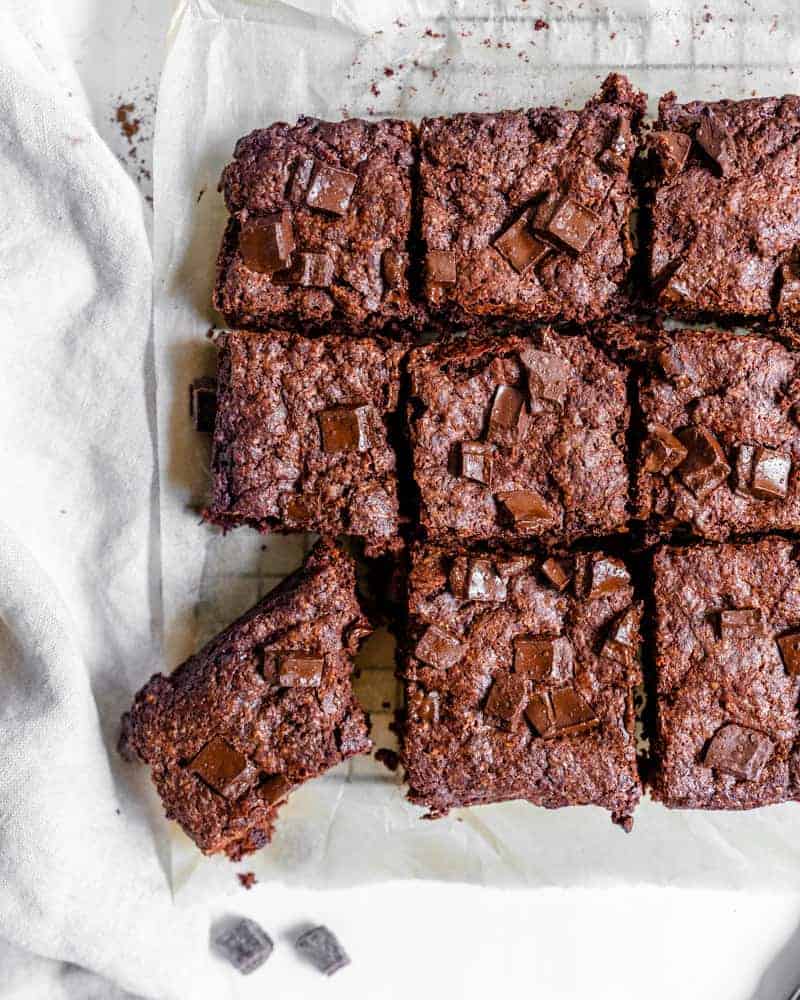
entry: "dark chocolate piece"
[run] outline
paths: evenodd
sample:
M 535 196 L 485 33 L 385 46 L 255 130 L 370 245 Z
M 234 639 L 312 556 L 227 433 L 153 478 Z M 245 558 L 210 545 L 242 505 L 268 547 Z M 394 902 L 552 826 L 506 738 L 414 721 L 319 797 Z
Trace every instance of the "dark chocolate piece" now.
M 215 379 L 203 377 L 195 380 L 190 387 L 190 414 L 195 430 L 202 433 L 213 433 L 216 416 L 217 402 L 217 388 Z
M 639 650 L 639 632 L 641 620 L 641 609 L 637 606 L 631 606 L 619 615 L 614 622 L 602 649 L 602 654 L 623 664 L 631 664 L 636 660 Z
M 212 931 L 211 940 L 212 948 L 238 970 L 242 974 L 250 974 L 264 964 L 271 955 L 274 948 L 274 943 L 267 933 L 253 920 L 246 918 L 240 918 L 233 921 L 226 921 L 223 926 Z
M 527 697 L 527 684 L 525 678 L 520 674 L 512 674 L 504 672 L 496 676 L 490 690 L 486 705 L 486 712 L 490 715 L 495 716 L 513 728 L 520 719 Z
M 573 671 L 573 651 L 569 640 L 563 636 L 554 638 L 545 636 L 527 638 L 518 638 L 514 645 L 514 668 L 516 672 L 527 674 L 535 683 L 551 685 L 567 683 L 571 679 Z
M 722 175 L 726 176 L 735 172 L 736 164 L 736 150 L 735 145 L 727 128 L 710 107 L 705 107 L 694 137 L 697 142 L 710 158 L 714 160 Z
M 298 252 L 294 258 L 292 266 L 289 270 L 278 272 L 274 275 L 276 281 L 282 281 L 290 285 L 299 285 L 304 287 L 325 288 L 331 285 L 334 275 L 334 262 L 328 254 L 322 253 Z
M 779 296 L 777 307 L 778 315 L 785 317 L 796 317 L 800 312 L 800 278 L 796 266 L 788 264 L 783 264 L 780 269 Z
M 519 274 L 523 274 L 528 268 L 537 265 L 552 248 L 533 234 L 529 227 L 529 213 L 525 213 L 503 232 L 494 242 L 494 246 Z
M 653 426 L 650 430 L 650 436 L 647 443 L 644 467 L 646 471 L 658 473 L 664 476 L 671 474 L 686 458 L 688 454 L 687 448 L 666 428 L 659 426 Z
M 590 578 L 587 596 L 590 600 L 608 596 L 630 585 L 630 577 L 627 569 L 623 561 L 618 558 L 595 553 L 591 558 L 590 567 Z
M 515 527 L 519 531 L 531 530 L 540 534 L 549 526 L 556 522 L 557 516 L 548 506 L 540 494 L 533 490 L 502 491 L 496 495 L 498 499 L 510 516 Z
M 467 600 L 494 602 L 505 601 L 507 592 L 506 583 L 497 572 L 493 564 L 489 559 L 481 558 L 474 558 L 467 561 L 466 572 L 462 592 L 457 596 L 462 596 Z
M 339 406 L 320 412 L 319 419 L 324 450 L 329 453 L 354 451 L 363 452 L 370 449 L 369 426 L 369 408 L 365 406 Z
M 284 775 L 278 774 L 265 777 L 260 784 L 257 791 L 260 799 L 267 803 L 270 807 L 274 807 L 286 799 L 293 787 L 292 783 Z
M 358 178 L 356 174 L 333 167 L 329 164 L 317 161 L 314 168 L 306 194 L 306 204 L 310 207 L 338 215 L 344 215 L 347 211 Z
M 439 720 L 439 694 L 435 691 L 429 691 L 423 696 L 418 709 L 418 716 L 419 720 L 423 725 L 430 726 L 437 724 Z
M 691 147 L 691 136 L 681 132 L 659 131 L 648 134 L 647 143 L 650 150 L 654 153 L 657 160 L 661 178 L 664 182 L 668 183 L 675 179 L 682 171 L 688 158 Z
M 524 398 L 519 390 L 509 385 L 499 385 L 496 390 L 493 399 L 488 421 L 487 436 L 492 441 L 506 441 L 509 436 L 514 437 L 518 429 L 524 404 Z
M 676 435 L 689 452 L 677 470 L 684 483 L 695 495 L 701 501 L 707 498 L 728 476 L 731 470 L 726 460 L 724 452 L 716 437 L 708 428 L 692 426 L 679 431 Z
M 492 446 L 482 442 L 460 442 L 460 476 L 482 483 L 487 486 L 491 486 L 492 470 Z
M 382 253 L 381 260 L 381 267 L 383 277 L 388 287 L 393 289 L 401 287 L 404 283 L 408 265 L 409 258 L 408 254 L 392 250 L 386 250 Z
M 419 660 L 436 669 L 445 670 L 455 665 L 460 660 L 463 653 L 463 646 L 458 637 L 451 634 L 436 625 L 432 624 L 428 626 L 415 646 L 414 653 Z
M 774 752 L 774 742 L 763 733 L 732 723 L 723 726 L 715 733 L 704 756 L 705 765 L 723 773 L 730 774 L 742 781 L 757 781 L 765 765 Z
M 240 231 L 239 246 L 245 267 L 255 272 L 269 274 L 289 267 L 295 244 L 291 216 L 287 209 L 264 216 L 252 216 L 245 221 Z
M 255 777 L 255 772 L 245 756 L 220 737 L 215 737 L 204 746 L 191 762 L 190 770 L 200 778 L 211 788 L 224 798 L 233 799 L 243 793 Z
M 579 254 L 585 250 L 591 238 L 601 223 L 601 217 L 591 209 L 579 203 L 567 195 L 559 203 L 544 230 L 546 235 L 570 251 Z
M 327 927 L 318 926 L 304 932 L 298 937 L 295 943 L 298 950 L 307 957 L 319 971 L 329 976 L 350 964 L 350 959 L 335 936 Z
M 292 178 L 289 189 L 289 201 L 295 204 L 305 201 L 305 197 L 314 167 L 315 161 L 312 156 L 301 156 L 296 162 L 292 172 Z
M 540 736 L 546 739 L 581 735 L 599 724 L 599 720 L 591 707 L 579 692 L 570 687 L 566 687 L 534 693 L 525 710 L 526 716 Z
M 636 148 L 636 144 L 628 118 L 620 117 L 617 122 L 610 143 L 603 151 L 598 158 L 598 162 L 603 169 L 610 173 L 627 172 Z
M 438 285 L 455 283 L 457 278 L 456 265 L 456 258 L 454 252 L 447 250 L 429 250 L 425 258 L 425 273 L 428 281 Z
M 765 447 L 760 447 L 756 450 L 753 460 L 750 490 L 754 497 L 766 500 L 783 499 L 787 496 L 791 469 L 791 460 L 790 456 L 777 450 Z
M 324 664 L 323 658 L 300 652 L 293 651 L 279 654 L 278 661 L 278 684 L 284 687 L 317 687 L 321 682 Z
M 573 372 L 572 366 L 563 358 L 550 352 L 531 348 L 520 352 L 520 359 L 527 373 L 529 393 L 532 399 L 536 398 L 551 401 L 562 406 L 570 377 Z
M 800 631 L 794 631 L 780 636 L 776 639 L 786 671 L 793 676 L 800 674 Z
M 572 573 L 562 560 L 549 557 L 542 563 L 541 570 L 543 574 L 556 590 L 560 592 L 566 588 L 572 577 Z

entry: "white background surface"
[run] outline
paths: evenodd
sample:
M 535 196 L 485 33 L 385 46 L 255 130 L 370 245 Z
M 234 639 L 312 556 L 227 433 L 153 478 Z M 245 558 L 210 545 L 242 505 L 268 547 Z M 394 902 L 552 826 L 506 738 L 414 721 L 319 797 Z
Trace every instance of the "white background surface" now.
M 277 950 L 266 967 L 247 980 L 231 980 L 231 996 L 320 997 L 494 996 L 513 991 L 537 998 L 581 997 L 724 998 L 731 1000 L 782 1000 L 800 981 L 800 897 L 674 891 L 555 892 L 505 892 L 411 883 L 328 893 L 262 888 L 232 897 L 223 912 L 247 912 L 260 921 L 276 939 Z M 112 118 L 119 101 L 156 90 L 169 0 L 56 0 L 66 38 L 92 106 L 98 130 L 120 157 L 128 157 L 128 145 Z M 289 945 L 294 929 L 308 921 L 329 923 L 352 955 L 354 965 L 328 982 L 296 960 Z M 23 970 L 8 964 L 3 981 L 5 996 L 27 997 Z M 104 996 L 87 985 L 86 996 Z

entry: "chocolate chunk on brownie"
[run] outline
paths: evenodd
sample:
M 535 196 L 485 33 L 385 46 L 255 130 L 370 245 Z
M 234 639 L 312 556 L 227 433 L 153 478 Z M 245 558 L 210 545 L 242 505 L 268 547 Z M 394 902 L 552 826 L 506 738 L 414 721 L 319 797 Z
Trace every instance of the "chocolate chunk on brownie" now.
M 681 548 L 664 547 L 654 557 L 654 584 L 656 613 L 657 727 L 654 748 L 656 768 L 653 780 L 653 795 L 668 806 L 684 808 L 742 809 L 800 798 L 800 722 L 796 713 L 800 682 L 796 652 L 800 645 L 800 571 L 794 542 L 771 537 L 754 543 L 709 545 Z
M 354 119 L 333 124 L 302 116 L 294 127 L 281 122 L 251 133 L 237 143 L 233 160 L 224 170 L 220 185 L 231 216 L 219 255 L 214 304 L 231 326 L 258 329 L 278 325 L 287 328 L 366 331 L 392 326 L 418 325 L 423 317 L 420 305 L 412 300 L 409 288 L 409 242 L 412 214 L 412 180 L 416 142 L 415 127 L 409 122 L 388 120 L 370 123 Z
M 213 496 L 205 518 L 224 527 L 248 524 L 261 530 L 314 531 L 329 535 L 343 533 L 365 538 L 369 554 L 399 546 L 396 458 L 387 436 L 387 421 L 396 408 L 402 345 L 375 338 L 349 338 L 333 334 L 312 338 L 277 330 L 265 335 L 236 331 L 221 336 L 212 464 Z
M 800 263 L 796 254 L 800 240 L 800 97 L 791 97 L 678 104 L 673 92 L 661 99 L 656 130 L 648 140 L 649 181 L 652 188 L 649 257 L 650 276 L 658 304 L 668 313 L 688 318 L 707 314 L 722 317 L 792 318 L 800 314 Z
M 402 753 L 412 800 L 440 816 L 451 808 L 520 798 L 549 808 L 581 804 L 601 805 L 627 828 L 640 795 L 634 736 L 633 687 L 639 683 L 639 610 L 625 565 L 614 556 L 581 553 L 559 564 L 571 583 L 565 588 L 554 584 L 540 558 L 504 554 L 450 554 L 437 546 L 416 546 L 409 581 L 409 628 L 404 655 L 406 705 Z
M 503 317 L 515 320 L 593 320 L 608 314 L 621 303 L 632 254 L 629 221 L 636 199 L 628 174 L 647 97 L 633 89 L 624 77 L 612 74 L 582 111 L 551 108 L 424 119 L 420 127 L 420 170 L 425 289 L 428 304 L 442 315 L 463 323 L 482 317 Z
M 636 473 L 636 516 L 644 520 L 653 532 L 664 534 L 674 529 L 720 541 L 731 535 L 775 530 L 796 531 L 800 525 L 800 427 L 793 402 L 800 398 L 800 356 L 772 340 L 715 331 L 682 331 L 673 333 L 640 385 L 639 399 L 646 430 Z
M 411 399 L 409 418 L 415 480 L 420 492 L 422 525 L 430 538 L 440 540 L 514 540 L 537 537 L 550 543 L 625 530 L 629 480 L 626 462 L 626 432 L 629 420 L 625 373 L 583 336 L 559 336 L 547 328 L 528 337 L 513 336 L 443 342 L 413 350 L 410 355 Z
M 176 819 L 205 854 L 223 852 L 235 860 L 269 842 L 278 809 L 292 789 L 354 755 L 370 751 L 367 720 L 351 689 L 353 657 L 370 628 L 356 599 L 354 562 L 332 544 L 322 541 L 312 550 L 303 567 L 168 677 L 157 673 L 139 692 L 129 713 L 124 716 L 120 750 L 147 763 L 169 819 Z

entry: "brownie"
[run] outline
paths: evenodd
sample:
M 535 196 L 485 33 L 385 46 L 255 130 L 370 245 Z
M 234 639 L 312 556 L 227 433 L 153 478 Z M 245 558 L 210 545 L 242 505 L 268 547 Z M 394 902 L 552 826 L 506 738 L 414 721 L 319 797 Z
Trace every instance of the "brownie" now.
M 396 458 L 387 436 L 387 423 L 397 405 L 400 361 L 404 350 L 400 343 L 372 338 L 350 338 L 333 334 L 312 338 L 274 329 L 267 335 L 236 331 L 220 336 L 217 406 L 212 455 L 213 496 L 205 518 L 224 527 L 248 524 L 261 530 L 314 531 L 330 536 L 340 532 L 365 538 L 370 555 L 399 545 Z
M 294 127 L 281 122 L 243 137 L 236 145 L 233 161 L 225 168 L 220 184 L 231 216 L 219 255 L 214 304 L 229 325 L 260 330 L 273 326 L 358 331 L 420 323 L 423 314 L 409 294 L 409 244 L 412 215 L 412 178 L 416 157 L 416 133 L 411 122 L 387 120 L 371 123 L 355 120 L 332 123 L 302 116 Z
M 637 464 L 635 513 L 656 533 L 664 534 L 674 530 L 721 541 L 730 535 L 775 530 L 796 531 L 800 525 L 800 427 L 793 401 L 800 398 L 800 356 L 775 342 L 754 336 L 714 331 L 683 331 L 674 333 L 639 386 L 639 402 L 647 433 Z
M 626 461 L 626 433 L 629 422 L 625 372 L 582 336 L 561 336 L 546 328 L 526 336 L 471 338 L 438 343 L 411 351 L 409 365 L 411 388 L 409 423 L 415 481 L 420 491 L 421 523 L 429 538 L 440 541 L 515 540 L 535 537 L 550 543 L 626 530 L 629 479 Z
M 446 318 L 466 323 L 487 316 L 526 321 L 563 319 L 583 322 L 605 316 L 620 305 L 633 251 L 628 222 L 637 199 L 628 175 L 647 96 L 633 89 L 625 77 L 613 73 L 582 111 L 548 108 L 424 119 L 420 127 L 420 167 L 424 284 L 428 305 Z
M 404 659 L 406 702 L 402 754 L 412 800 L 439 816 L 456 807 L 520 798 L 548 808 L 591 803 L 610 810 L 613 819 L 628 828 L 641 791 L 636 762 L 633 689 L 639 682 L 639 611 L 624 562 L 600 553 L 545 559 L 504 554 L 450 554 L 436 545 L 415 547 L 409 582 L 409 628 Z
M 649 268 L 657 302 L 667 313 L 689 318 L 707 314 L 719 317 L 777 317 L 788 320 L 800 314 L 800 268 L 796 248 L 800 242 L 800 98 L 793 96 L 735 101 L 677 103 L 674 92 L 661 98 L 656 131 L 648 138 L 648 178 L 653 187 L 650 220 Z
M 147 763 L 169 819 L 176 819 L 205 854 L 223 852 L 235 860 L 269 842 L 277 811 L 292 789 L 350 757 L 370 750 L 367 720 L 351 689 L 352 659 L 362 638 L 371 631 L 356 598 L 354 562 L 333 545 L 321 540 L 311 552 L 304 566 L 169 676 L 156 673 L 137 695 L 131 710 L 124 717 L 120 747 L 124 755 Z
M 776 537 L 745 544 L 727 544 L 661 549 L 653 559 L 656 618 L 657 728 L 654 748 L 657 765 L 653 780 L 653 796 L 670 807 L 740 809 L 800 798 L 800 758 L 797 704 L 800 687 L 800 580 L 795 543 Z

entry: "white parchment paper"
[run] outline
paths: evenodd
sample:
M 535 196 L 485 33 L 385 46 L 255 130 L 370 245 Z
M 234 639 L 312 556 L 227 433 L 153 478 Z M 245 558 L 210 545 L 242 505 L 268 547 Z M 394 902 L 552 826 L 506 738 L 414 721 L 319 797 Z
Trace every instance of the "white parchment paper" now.
M 198 521 L 208 488 L 209 442 L 192 430 L 188 417 L 188 386 L 195 376 L 215 373 L 215 350 L 204 335 L 217 320 L 210 307 L 214 262 L 227 214 L 216 184 L 237 138 L 254 128 L 308 114 L 324 118 L 421 115 L 549 104 L 581 105 L 610 70 L 621 69 L 650 94 L 652 112 L 659 95 L 674 88 L 682 99 L 778 94 L 798 90 L 795 65 L 800 57 L 800 13 L 790 0 L 776 0 L 763 10 L 755 2 L 657 3 L 532 3 L 521 0 L 293 0 L 183 0 L 175 16 L 159 99 L 155 153 L 155 326 L 161 502 L 160 519 L 167 670 L 172 668 L 300 564 L 310 540 L 302 536 L 265 538 L 244 528 L 225 536 Z M 547 811 L 517 802 L 465 810 L 431 823 L 404 799 L 401 781 L 370 758 L 360 758 L 299 789 L 282 812 L 273 844 L 240 865 L 258 877 L 313 887 L 331 887 L 386 879 L 425 878 L 513 886 L 608 886 L 644 884 L 699 887 L 800 888 L 800 812 L 793 804 L 739 814 L 669 811 L 645 799 L 628 837 L 611 824 L 606 812 L 590 807 Z M 362 651 L 358 694 L 373 716 L 376 745 L 392 745 L 389 709 L 400 702 L 389 637 L 378 632 Z M 171 856 L 174 893 L 187 900 L 235 889 L 229 861 L 204 858 L 173 825 L 160 827 Z

